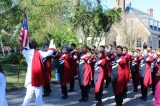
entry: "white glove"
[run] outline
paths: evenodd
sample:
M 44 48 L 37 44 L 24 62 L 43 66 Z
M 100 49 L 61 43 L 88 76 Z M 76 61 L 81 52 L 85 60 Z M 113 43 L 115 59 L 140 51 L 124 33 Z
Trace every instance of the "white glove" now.
M 88 55 L 84 55 L 80 58 L 83 59 Z
M 54 43 L 53 45 L 53 38 L 50 42 L 49 48 L 56 48 L 55 45 Z

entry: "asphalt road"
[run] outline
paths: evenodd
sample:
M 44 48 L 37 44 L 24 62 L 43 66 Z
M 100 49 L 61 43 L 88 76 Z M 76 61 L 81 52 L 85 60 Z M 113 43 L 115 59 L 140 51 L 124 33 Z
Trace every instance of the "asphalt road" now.
M 75 86 L 75 92 L 70 93 L 68 94 L 68 98 L 66 100 L 62 100 L 61 97 L 62 96 L 61 91 L 60 84 L 54 84 L 52 87 L 52 92 L 50 96 L 48 97 L 44 97 L 43 100 L 43 106 L 93 106 L 97 103 L 94 102 L 94 88 L 91 88 L 89 95 L 89 101 L 84 103 L 79 103 L 78 99 L 79 100 L 81 96 L 80 90 L 78 84 L 78 82 L 76 82 Z M 142 101 L 144 100 L 139 99 L 141 95 L 140 91 L 140 87 L 139 86 L 139 91 L 137 93 L 133 92 L 132 91 L 132 84 L 133 83 L 129 82 L 128 87 L 129 89 L 127 95 L 128 95 L 126 99 L 124 99 L 123 106 L 153 106 L 154 104 L 154 97 L 155 96 L 151 95 L 151 88 L 150 90 L 149 88 L 148 99 L 147 101 Z M 23 89 L 19 89 L 21 90 L 11 92 L 7 92 L 7 101 L 9 105 L 10 106 L 20 106 L 22 105 L 25 94 L 26 89 L 25 88 Z M 104 88 L 103 102 L 102 106 L 114 106 L 115 104 L 115 102 L 112 90 L 112 88 L 111 84 L 108 88 Z M 33 99 L 30 105 L 32 106 L 36 105 L 34 103 L 34 96 Z

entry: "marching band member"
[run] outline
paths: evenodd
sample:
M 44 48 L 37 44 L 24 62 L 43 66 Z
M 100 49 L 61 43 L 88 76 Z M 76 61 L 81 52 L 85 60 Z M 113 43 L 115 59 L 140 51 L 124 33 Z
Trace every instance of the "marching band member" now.
M 152 90 L 153 94 L 152 92 L 153 96 L 155 93 L 155 85 L 156 81 L 155 83 L 156 76 L 157 70 L 158 72 L 157 59 L 157 53 L 152 51 L 151 55 L 153 56 L 153 62 L 151 64 L 151 68 L 152 82 Z
M 131 61 L 130 66 L 132 78 L 133 88 L 134 88 L 133 92 L 137 92 L 138 90 L 138 86 L 140 83 L 140 77 L 139 72 L 140 62 L 138 58 L 139 58 L 140 54 L 140 50 L 138 49 L 136 49 L 133 54 L 131 58 Z
M 75 81 L 74 77 L 77 76 L 77 69 L 78 65 L 77 62 L 78 56 L 75 54 L 77 54 L 76 51 L 77 53 L 76 48 L 76 46 L 73 42 L 71 45 L 71 52 L 70 50 L 71 58 L 70 56 L 71 60 L 71 64 L 70 62 L 71 68 L 71 73 L 70 86 L 69 92 L 73 92 L 74 90 L 74 85 Z
M 66 87 L 67 82 L 69 82 L 71 78 L 71 71 L 70 60 L 71 62 L 70 56 L 70 52 L 68 47 L 63 47 L 62 53 L 60 56 L 60 54 L 57 56 L 59 61 L 60 66 L 59 64 L 59 70 L 58 68 L 60 75 L 60 79 L 61 85 L 62 95 L 63 93 L 62 99 L 66 99 L 68 96 L 67 89 L 67 85 Z
M 82 95 L 81 99 L 78 101 L 83 102 L 87 102 L 89 97 L 88 92 L 89 94 L 90 85 L 89 87 L 89 82 L 92 81 L 92 74 L 91 67 L 89 61 L 90 58 L 89 47 L 85 45 L 82 47 L 81 55 L 80 53 L 80 58 L 78 64 L 78 78 L 81 91 L 81 95 Z
M 130 80 L 130 70 L 129 65 L 131 60 L 131 56 L 132 55 L 128 54 L 128 48 L 127 47 L 123 47 L 123 55 L 124 55 L 126 59 L 125 70 L 125 74 L 126 80 L 124 92 L 124 97 L 127 97 L 127 93 L 128 89 L 127 85 L 129 80 Z
M 111 56 L 112 62 L 111 78 L 113 89 L 115 97 L 116 105 L 118 106 L 122 106 L 123 100 L 123 94 L 125 86 L 126 79 L 125 78 L 125 69 L 126 59 L 122 53 L 123 52 L 123 48 L 121 46 L 117 46 L 116 49 L 116 53 L 115 51 L 113 56 Z
M 105 77 L 104 75 L 106 82 L 105 88 L 107 88 L 109 86 L 110 78 L 110 72 L 108 60 L 108 55 L 105 49 L 105 46 L 101 45 L 100 47 L 100 51 L 98 52 L 102 52 L 104 55 L 107 61 L 106 67 L 107 67 L 105 71 Z
M 100 106 L 102 102 L 102 98 L 101 100 L 103 94 L 103 90 L 104 80 L 106 68 L 107 64 L 106 65 L 107 61 L 108 60 L 106 60 L 104 52 L 99 52 L 98 55 L 97 59 L 96 57 L 95 60 L 96 62 L 94 68 L 95 68 L 94 71 L 94 77 L 95 91 L 94 89 L 95 93 L 95 100 L 98 101 L 97 106 Z
M 42 59 L 47 57 L 53 54 L 53 53 L 55 49 L 54 50 L 53 40 L 50 41 L 50 43 L 49 48 L 47 52 L 44 52 L 36 50 L 37 44 L 37 42 L 33 40 L 34 41 L 30 41 L 28 46 L 27 47 L 23 49 L 22 53 L 23 55 L 26 59 L 27 65 L 28 65 L 27 70 L 27 72 L 25 82 L 25 87 L 27 88 L 26 93 L 26 95 L 23 102 L 22 106 L 29 106 L 29 104 L 32 98 L 32 97 L 34 93 L 36 97 L 35 104 L 37 106 L 41 106 L 43 105 L 42 100 L 42 95 L 43 87 L 46 83 L 45 74 L 44 76 L 45 72 L 44 74 L 44 68 L 43 64 Z
M 106 79 L 106 83 L 105 88 L 108 88 L 109 84 L 111 81 L 111 75 L 112 63 L 111 59 L 110 59 L 113 54 L 113 45 L 109 44 L 107 47 L 107 51 L 106 49 L 107 54 L 106 58 L 108 63 L 107 67 L 108 66 L 107 68 L 108 72 L 107 70 L 107 74 L 108 78 L 107 76 L 108 79 Z
M 52 56 L 49 56 L 45 58 L 44 57 L 43 62 L 45 72 L 46 84 L 43 88 L 44 92 L 43 97 L 48 96 L 50 95 L 51 91 L 50 85 L 51 77 L 52 73 L 51 75 L 51 68 Z M 45 47 L 45 51 L 47 51 L 48 50 L 48 46 L 46 45 Z M 55 53 L 56 53 L 56 52 L 55 51 Z
M 153 62 L 153 58 L 150 54 L 149 56 L 149 53 L 147 49 L 147 45 L 144 44 L 143 47 L 144 49 L 141 56 L 139 57 L 140 63 L 140 77 L 141 87 L 141 91 L 142 95 L 140 99 L 143 99 L 145 102 L 147 99 L 148 86 L 152 84 L 151 69 L 151 63 Z

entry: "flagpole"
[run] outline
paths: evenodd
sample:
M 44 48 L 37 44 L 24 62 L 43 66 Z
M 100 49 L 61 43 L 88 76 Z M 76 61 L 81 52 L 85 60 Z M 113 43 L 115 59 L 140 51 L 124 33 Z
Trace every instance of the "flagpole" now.
M 21 65 L 21 45 L 19 45 L 19 50 L 20 48 L 19 53 L 19 59 L 18 72 L 18 84 L 19 82 L 20 77 Z
M 19 82 L 20 77 L 21 65 L 21 54 L 22 46 L 23 45 L 19 44 L 19 57 L 18 70 L 18 77 L 17 75 L 18 79 L 18 84 Z M 26 13 L 26 9 L 24 9 L 24 15 Z
M 25 44 L 26 47 L 26 42 L 24 43 L 25 42 L 20 40 L 22 40 L 21 35 L 20 33 L 20 39 L 19 52 L 19 59 L 18 72 L 18 83 L 20 78 L 21 64 L 21 52 L 23 48 L 24 44 Z M 24 14 L 23 25 L 24 23 L 26 24 L 26 18 Z M 24 13 L 26 13 L 26 9 L 25 8 Z M 23 27 L 26 28 L 26 26 L 24 27 L 22 24 L 22 28 Z M 27 30 L 28 30 L 28 26 L 27 24 Z M 29 37 L 25 38 L 28 39 L 28 38 Z M 21 30 L 22 30 L 22 29 L 21 28 Z M 23 30 L 24 30 L 24 29 L 23 28 Z M 24 32 L 23 31 L 23 33 L 24 33 Z M 29 32 L 27 32 L 27 33 L 28 33 Z M 24 35 L 23 34 L 23 36 L 24 36 Z M 28 35 L 27 34 L 27 36 L 28 36 Z M 27 42 L 28 44 L 28 41 Z M 23 43 L 22 44 L 22 42 L 23 42 Z M 26 29 L 25 29 L 25 30 L 26 30 Z

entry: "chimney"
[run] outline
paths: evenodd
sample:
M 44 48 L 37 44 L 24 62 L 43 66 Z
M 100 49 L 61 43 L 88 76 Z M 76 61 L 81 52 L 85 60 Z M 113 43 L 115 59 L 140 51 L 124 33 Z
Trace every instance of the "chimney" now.
M 124 11 L 125 9 L 125 0 L 114 0 L 114 5 L 116 8 L 119 7 Z
M 153 17 L 153 9 L 151 8 L 149 9 L 147 9 L 147 14 L 151 17 Z
M 125 0 L 119 0 L 119 6 L 124 12 L 125 8 Z

